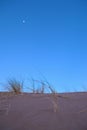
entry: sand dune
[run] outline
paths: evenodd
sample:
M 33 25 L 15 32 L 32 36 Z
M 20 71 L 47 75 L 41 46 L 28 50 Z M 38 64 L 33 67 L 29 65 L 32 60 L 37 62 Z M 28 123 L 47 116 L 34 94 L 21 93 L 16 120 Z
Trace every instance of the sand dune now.
M 5 93 L 4 96 L 1 96 L 0 101 L 0 130 L 87 130 L 87 93 L 85 92 L 83 93 L 64 93 L 59 95 L 61 96 L 57 96 L 57 103 L 58 109 L 55 113 L 54 111 L 54 107 L 52 101 L 52 96 L 49 94 L 30 94 L 24 93 L 21 95 L 16 95 L 18 96 L 13 95 L 7 96 Z

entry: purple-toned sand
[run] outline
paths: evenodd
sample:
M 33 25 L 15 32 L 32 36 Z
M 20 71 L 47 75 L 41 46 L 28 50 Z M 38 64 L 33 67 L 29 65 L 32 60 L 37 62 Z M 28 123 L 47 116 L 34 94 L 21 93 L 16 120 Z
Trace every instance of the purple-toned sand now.
M 53 105 L 51 100 L 50 95 L 46 94 L 30 94 L 24 93 L 21 95 L 0 98 L 0 130 L 87 130 L 87 94 L 86 92 L 82 92 L 80 93 L 66 93 L 60 94 L 60 95 L 57 100 L 58 100 L 58 109 L 55 113 L 54 110 Z

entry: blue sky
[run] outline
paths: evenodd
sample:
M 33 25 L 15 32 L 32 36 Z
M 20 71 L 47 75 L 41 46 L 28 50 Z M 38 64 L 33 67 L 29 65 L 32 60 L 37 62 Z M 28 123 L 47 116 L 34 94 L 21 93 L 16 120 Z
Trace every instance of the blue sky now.
M 77 90 L 80 91 L 82 90 L 82 86 L 87 86 L 87 1 L 85 0 L 31 0 L 33 1 L 27 0 L 0 0 L 0 83 L 5 82 L 9 78 L 14 77 L 20 79 L 26 79 L 26 83 L 28 78 L 33 77 L 36 79 L 42 78 L 41 74 L 43 74 L 52 85 L 60 92 Z

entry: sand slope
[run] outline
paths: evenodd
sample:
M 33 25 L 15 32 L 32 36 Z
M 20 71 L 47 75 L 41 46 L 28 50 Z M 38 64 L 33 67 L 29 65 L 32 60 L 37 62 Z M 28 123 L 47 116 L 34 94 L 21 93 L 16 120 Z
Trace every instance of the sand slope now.
M 84 93 L 71 93 L 61 94 L 59 95 L 67 97 L 69 98 L 64 98 L 58 97 L 58 111 L 56 112 L 54 112 L 53 105 L 51 101 L 50 96 L 46 94 L 41 95 L 39 94 L 33 95 L 35 94 L 26 94 L 24 93 L 23 95 L 13 96 L 4 99 L 0 99 L 0 103 L 2 101 L 4 102 L 0 104 L 0 130 L 87 130 L 87 94 L 86 92 Z

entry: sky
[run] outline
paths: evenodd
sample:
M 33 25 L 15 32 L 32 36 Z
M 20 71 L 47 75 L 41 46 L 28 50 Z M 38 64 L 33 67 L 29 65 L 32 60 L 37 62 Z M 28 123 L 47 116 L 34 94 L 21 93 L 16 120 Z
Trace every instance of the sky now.
M 4 83 L 7 79 L 12 78 L 23 79 L 26 83 L 26 87 L 28 84 L 28 80 L 32 77 L 35 79 L 41 79 L 43 74 L 46 78 L 53 86 L 58 92 L 83 91 L 83 89 L 87 87 L 87 1 L 85 0 L 29 0 L 0 0 L 0 84 Z M 0 85 L 2 90 L 2 85 Z

